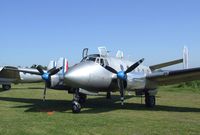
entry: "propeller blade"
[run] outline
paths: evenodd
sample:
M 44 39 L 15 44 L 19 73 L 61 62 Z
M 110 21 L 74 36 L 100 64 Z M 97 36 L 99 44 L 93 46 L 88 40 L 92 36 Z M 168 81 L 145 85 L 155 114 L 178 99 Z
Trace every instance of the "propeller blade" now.
M 45 85 L 43 96 L 43 101 L 45 101 L 46 97 L 47 84 L 46 82 Z
M 118 85 L 120 89 L 121 103 L 122 107 L 124 104 L 124 92 L 125 94 L 124 85 L 124 81 L 120 79 L 118 79 Z
M 109 71 L 115 74 L 119 73 L 116 71 L 116 70 L 109 66 L 104 67 Z
M 140 65 L 144 60 L 144 58 L 135 63 L 125 71 L 125 75 L 126 74 L 132 71 Z
M 50 76 L 53 75 L 57 74 L 62 68 L 61 66 L 60 68 L 55 69 L 57 68 L 54 69 L 54 68 L 48 71 Z
M 41 65 L 39 65 L 35 68 L 42 74 L 44 74 L 44 73 L 43 69 Z
M 54 67 L 47 72 L 50 73 L 57 68 L 55 67 Z

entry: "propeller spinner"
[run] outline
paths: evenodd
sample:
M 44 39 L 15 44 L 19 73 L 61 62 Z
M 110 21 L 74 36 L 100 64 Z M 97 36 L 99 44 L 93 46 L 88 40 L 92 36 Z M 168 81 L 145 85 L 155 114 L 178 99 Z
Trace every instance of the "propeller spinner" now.
M 135 63 L 131 66 L 125 71 L 121 70 L 123 71 L 119 71 L 119 72 L 112 68 L 113 67 L 107 66 L 105 67 L 107 70 L 115 74 L 117 74 L 118 86 L 120 90 L 121 102 L 122 105 L 124 105 L 124 82 L 128 81 L 127 80 L 127 73 L 131 72 L 132 71 L 140 65 L 144 60 L 144 58 Z

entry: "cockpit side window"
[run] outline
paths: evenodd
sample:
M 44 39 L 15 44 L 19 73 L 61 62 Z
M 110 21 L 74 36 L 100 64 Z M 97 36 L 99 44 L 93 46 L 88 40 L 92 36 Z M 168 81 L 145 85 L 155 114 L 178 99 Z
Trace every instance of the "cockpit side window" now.
M 95 61 L 97 63 L 104 67 L 107 65 L 109 65 L 107 60 L 103 58 L 97 57 Z
M 106 59 L 104 59 L 104 62 L 105 66 L 109 66 L 108 60 Z
M 100 65 L 102 66 L 106 65 L 104 63 L 104 59 L 101 58 L 100 61 Z
M 98 56 L 95 61 L 95 63 L 99 63 L 98 64 L 100 63 L 100 58 Z

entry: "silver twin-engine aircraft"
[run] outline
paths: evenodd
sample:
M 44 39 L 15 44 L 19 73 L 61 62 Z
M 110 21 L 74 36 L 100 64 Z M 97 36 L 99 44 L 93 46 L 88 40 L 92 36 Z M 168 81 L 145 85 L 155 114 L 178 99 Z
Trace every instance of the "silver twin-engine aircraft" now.
M 115 92 L 119 91 L 121 99 L 121 104 L 124 105 L 124 98 L 126 90 L 131 91 L 135 91 L 136 95 L 145 95 L 145 105 L 148 107 L 154 107 L 156 103 L 155 97 L 158 91 L 158 86 L 163 85 L 167 85 L 174 84 L 182 82 L 191 81 L 200 79 L 200 68 L 183 69 L 179 70 L 169 71 L 161 71 L 156 69 L 158 69 L 180 63 L 186 63 L 183 65 L 187 65 L 188 54 L 184 54 L 184 58 L 156 65 L 150 66 L 144 66 L 140 64 L 144 61 L 144 59 L 134 62 L 123 58 L 123 52 L 119 51 L 115 57 L 109 56 L 108 52 L 105 47 L 99 47 L 99 54 L 93 54 L 89 55 L 87 48 L 83 50 L 83 58 L 81 62 L 69 68 L 65 64 L 52 67 L 53 68 L 45 72 L 39 65 L 37 68 L 38 71 L 30 72 L 26 70 L 22 69 L 17 69 L 23 72 L 41 75 L 43 79 L 46 83 L 44 93 L 44 98 L 46 93 L 46 87 L 57 89 L 63 89 L 68 90 L 68 92 L 74 94 L 72 102 L 72 112 L 76 113 L 80 112 L 81 108 L 81 104 L 86 100 L 86 95 L 95 95 L 101 92 L 107 92 L 107 98 L 110 98 L 111 92 Z M 62 59 L 63 63 L 65 63 L 67 59 Z

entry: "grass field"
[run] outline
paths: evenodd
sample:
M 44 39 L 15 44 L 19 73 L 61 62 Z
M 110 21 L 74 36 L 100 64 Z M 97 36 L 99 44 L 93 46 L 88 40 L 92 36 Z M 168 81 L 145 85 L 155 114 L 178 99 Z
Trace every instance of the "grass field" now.
M 63 91 L 48 90 L 47 95 L 47 99 L 46 103 L 41 100 L 43 91 L 42 90 L 43 84 L 25 84 L 23 85 L 15 85 L 12 90 L 0 92 L 0 135 L 35 135 L 39 134 L 46 135 L 46 134 L 50 135 L 54 134 L 59 135 L 94 135 L 148 135 L 152 134 L 159 135 L 196 135 L 200 134 L 200 92 L 198 91 L 187 88 L 182 89 L 167 87 L 161 87 L 157 96 L 157 106 L 153 109 L 146 108 L 141 102 L 141 97 L 127 96 L 124 107 L 120 106 L 118 93 L 111 98 L 114 100 L 107 100 L 103 95 L 94 97 L 89 97 L 80 114 L 73 114 L 71 111 L 71 105 L 72 95 L 67 94 L 67 92 Z

